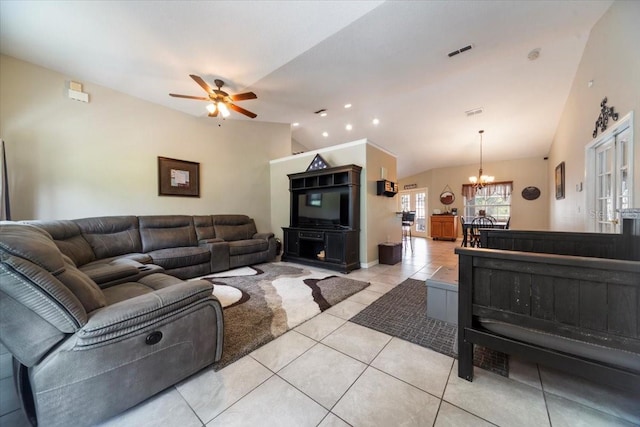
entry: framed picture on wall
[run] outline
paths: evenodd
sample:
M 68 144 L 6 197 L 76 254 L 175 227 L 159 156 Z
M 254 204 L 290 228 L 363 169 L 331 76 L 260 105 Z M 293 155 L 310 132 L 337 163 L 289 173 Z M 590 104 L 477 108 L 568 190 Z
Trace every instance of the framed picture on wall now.
M 555 197 L 557 200 L 565 198 L 565 162 L 561 162 L 555 169 Z
M 158 196 L 165 196 L 200 197 L 199 186 L 199 163 L 163 157 L 158 157 Z

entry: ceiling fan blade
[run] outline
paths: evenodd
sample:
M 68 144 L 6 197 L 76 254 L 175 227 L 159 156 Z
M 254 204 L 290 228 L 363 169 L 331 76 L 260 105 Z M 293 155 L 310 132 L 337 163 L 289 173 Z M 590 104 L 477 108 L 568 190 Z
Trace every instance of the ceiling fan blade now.
M 213 90 L 210 85 L 206 82 L 200 77 L 196 75 L 191 74 L 190 77 L 208 93 L 212 93 L 214 91 Z
M 229 97 L 234 101 L 238 101 L 252 99 L 257 99 L 257 95 L 255 93 L 251 92 L 247 92 L 245 93 L 244 93 L 232 95 Z
M 218 115 L 218 109 L 216 109 L 213 113 L 209 113 L 208 116 L 211 117 L 217 117 Z
M 256 114 L 251 112 L 236 105 L 235 104 L 229 103 L 228 106 L 230 108 L 237 112 L 238 112 L 247 116 L 251 118 L 254 118 L 258 116 Z
M 185 95 L 177 94 L 170 93 L 169 95 L 173 97 L 184 98 L 189 99 L 202 100 L 206 101 L 210 100 L 209 98 L 205 97 L 201 97 Z

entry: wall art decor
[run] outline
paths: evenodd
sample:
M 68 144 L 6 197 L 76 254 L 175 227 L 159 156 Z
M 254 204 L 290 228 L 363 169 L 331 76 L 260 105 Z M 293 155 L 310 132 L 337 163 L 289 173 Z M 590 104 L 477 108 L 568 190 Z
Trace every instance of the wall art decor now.
M 592 135 L 596 139 L 599 127 L 601 132 L 604 132 L 607 128 L 609 117 L 611 117 L 614 121 L 618 121 L 618 113 L 614 112 L 614 107 L 607 107 L 606 105 L 608 100 L 606 96 L 600 104 L 601 110 L 600 114 L 598 118 L 595 123 L 595 128 Z
M 199 184 L 199 163 L 163 157 L 158 157 L 158 195 L 165 196 L 200 197 Z
M 447 184 L 440 195 L 440 202 L 444 205 L 448 205 L 452 204 L 455 200 L 455 196 L 453 192 Z
M 565 198 L 565 162 L 561 162 L 555 169 L 555 197 L 557 200 Z
M 538 199 L 541 193 L 539 188 L 534 186 L 528 186 L 523 189 L 521 193 L 522 197 L 526 200 L 530 200 L 529 201 Z

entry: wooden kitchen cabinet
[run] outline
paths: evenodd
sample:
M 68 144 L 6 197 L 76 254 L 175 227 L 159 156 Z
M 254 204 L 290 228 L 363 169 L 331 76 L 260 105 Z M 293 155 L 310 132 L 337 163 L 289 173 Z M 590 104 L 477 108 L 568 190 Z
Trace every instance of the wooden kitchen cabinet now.
M 458 234 L 458 228 L 459 220 L 457 215 L 431 215 L 430 226 L 431 236 L 433 240 L 449 240 L 456 241 Z

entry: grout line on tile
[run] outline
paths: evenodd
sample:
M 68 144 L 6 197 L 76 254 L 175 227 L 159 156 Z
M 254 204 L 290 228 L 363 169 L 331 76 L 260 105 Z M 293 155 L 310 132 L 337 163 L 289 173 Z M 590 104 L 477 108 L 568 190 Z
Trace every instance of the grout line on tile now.
M 455 358 L 454 360 L 451 367 L 447 381 L 444 388 L 440 405 L 443 401 L 453 406 L 458 409 L 463 411 L 490 424 L 495 425 L 497 425 L 496 424 L 482 417 L 463 408 L 462 408 L 455 404 L 446 400 L 444 397 L 445 396 L 447 387 L 451 378 L 451 375 L 456 373 L 453 372 L 455 364 Z M 437 421 L 437 417 L 436 415 L 436 419 Z
M 206 427 L 206 425 L 224 413 L 240 401 L 259 387 L 265 383 L 274 376 L 276 376 L 276 374 L 268 368 L 254 358 L 251 358 L 258 363 L 263 366 L 272 373 L 272 374 L 263 381 L 251 389 L 246 393 L 231 403 L 227 406 L 220 412 L 208 421 L 205 423 L 203 423 L 203 426 Z
M 544 402 L 548 420 L 549 421 L 549 425 L 552 426 L 552 425 L 547 398 L 546 393 L 544 389 L 544 385 L 542 381 L 542 378 L 539 366 L 540 365 L 536 364 L 536 369 L 540 383 Z

